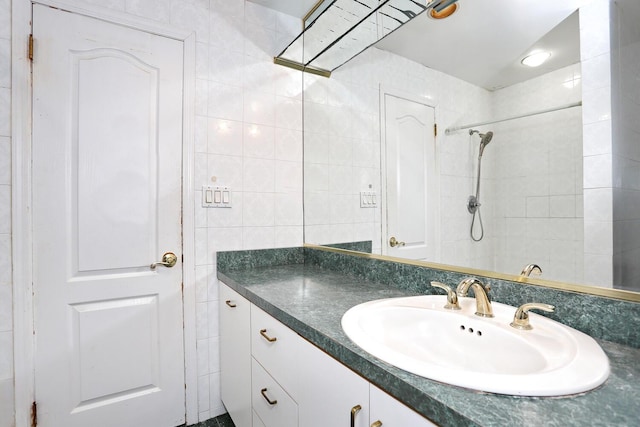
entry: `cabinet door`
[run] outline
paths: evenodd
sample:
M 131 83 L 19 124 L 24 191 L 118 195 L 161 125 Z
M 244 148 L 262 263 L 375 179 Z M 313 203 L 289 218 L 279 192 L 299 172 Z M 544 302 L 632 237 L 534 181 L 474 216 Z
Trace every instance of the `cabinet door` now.
M 380 421 L 384 427 L 429 427 L 437 425 L 403 404 L 374 385 L 371 385 L 370 392 L 370 421 L 372 426 L 376 421 Z
M 253 422 L 252 427 L 266 427 L 265 425 L 256 413 L 253 410 Z
M 298 403 L 299 409 L 299 425 L 306 427 L 369 427 L 369 383 L 365 380 L 325 353 L 305 340 L 301 340 L 300 353 L 300 387 Z
M 250 303 L 245 299 L 226 285 L 220 282 L 219 292 L 220 298 L 219 308 L 220 332 L 221 395 L 224 404 L 236 426 L 243 427 L 252 425 L 251 394 L 251 362 L 250 339 Z

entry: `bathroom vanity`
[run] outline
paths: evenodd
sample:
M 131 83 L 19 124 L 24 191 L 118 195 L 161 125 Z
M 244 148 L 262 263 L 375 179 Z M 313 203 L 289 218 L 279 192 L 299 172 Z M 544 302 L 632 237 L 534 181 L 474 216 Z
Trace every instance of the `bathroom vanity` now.
M 435 425 L 331 357 L 220 281 L 220 315 L 221 363 L 225 368 L 222 373 L 222 398 L 237 426 L 311 427 L 344 426 L 367 427 L 378 422 L 386 426 L 400 426 L 427 427 Z
M 367 258 L 336 249 L 305 248 L 297 248 L 219 253 L 217 257 L 220 286 L 220 331 L 222 400 L 237 426 L 386 426 L 456 426 L 543 425 L 547 426 L 586 425 L 638 425 L 640 413 L 640 340 L 633 328 L 620 327 L 610 334 L 606 325 L 620 325 L 619 319 L 604 319 L 614 313 L 633 325 L 640 324 L 640 304 L 504 281 L 490 279 L 493 300 L 516 305 L 533 300 L 553 303 L 557 306 L 556 319 L 593 336 L 604 350 L 610 360 L 611 374 L 603 385 L 591 391 L 572 396 L 533 398 L 479 392 L 430 380 L 392 366 L 370 355 L 352 342 L 342 330 L 341 319 L 345 312 L 358 304 L 377 299 L 439 293 L 428 285 L 431 279 L 454 285 L 460 280 L 460 273 Z M 562 304 L 572 304 L 567 310 Z

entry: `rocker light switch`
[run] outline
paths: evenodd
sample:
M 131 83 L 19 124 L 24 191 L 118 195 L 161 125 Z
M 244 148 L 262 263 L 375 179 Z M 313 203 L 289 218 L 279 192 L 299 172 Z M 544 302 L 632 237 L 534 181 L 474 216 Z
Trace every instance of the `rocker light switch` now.
M 364 191 L 360 192 L 360 207 L 363 208 L 373 208 L 377 207 L 377 195 L 375 191 Z
M 202 206 L 209 208 L 232 208 L 232 192 L 230 188 L 225 186 L 216 186 L 204 185 L 202 188 Z

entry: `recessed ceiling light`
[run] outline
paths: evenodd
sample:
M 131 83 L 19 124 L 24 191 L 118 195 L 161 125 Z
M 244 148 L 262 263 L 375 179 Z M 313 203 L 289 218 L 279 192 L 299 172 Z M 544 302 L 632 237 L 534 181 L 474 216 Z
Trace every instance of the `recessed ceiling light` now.
M 439 5 L 446 2 L 448 0 L 444 0 L 439 2 L 435 7 L 430 9 L 428 16 L 434 19 L 444 19 L 450 16 L 455 13 L 458 9 L 458 4 L 454 2 L 454 3 L 448 5 L 438 11 L 435 10 Z M 453 0 L 456 1 L 458 0 Z
M 539 52 L 533 53 L 525 57 L 521 62 L 524 65 L 531 67 L 537 67 L 541 65 L 548 60 L 551 56 L 551 52 L 542 51 L 544 52 Z

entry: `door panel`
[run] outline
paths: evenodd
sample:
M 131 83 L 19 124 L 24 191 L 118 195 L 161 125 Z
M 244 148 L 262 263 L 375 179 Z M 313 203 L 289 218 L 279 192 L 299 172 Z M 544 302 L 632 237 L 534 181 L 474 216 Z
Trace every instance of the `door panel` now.
M 385 191 L 386 223 L 386 236 L 383 234 L 383 253 L 409 259 L 426 259 L 435 260 L 436 252 L 436 223 L 438 204 L 437 186 L 435 182 L 435 139 L 433 134 L 434 124 L 434 107 L 386 93 L 384 97 L 386 185 Z M 402 244 L 391 246 L 389 242 L 392 236 Z
M 71 305 L 73 312 L 72 326 L 73 374 L 77 379 L 78 388 L 74 390 L 77 395 L 73 398 L 77 402 L 76 410 L 82 410 L 92 405 L 107 404 L 110 400 L 127 398 L 133 394 L 159 392 L 159 360 L 160 350 L 158 346 L 158 297 L 154 295 L 106 301 L 96 301 Z M 112 375 L 116 371 L 120 375 Z M 119 319 L 118 323 L 111 320 Z
M 183 43 L 96 19 L 34 4 L 33 26 L 36 51 L 33 66 L 33 193 L 35 352 L 35 383 L 39 426 L 174 426 L 184 423 L 185 409 L 182 292 L 182 262 L 171 268 L 160 266 L 152 270 L 150 264 L 161 260 L 164 252 L 173 252 L 181 259 L 181 203 Z
M 70 53 L 73 70 L 71 88 L 77 92 L 71 95 L 72 129 L 78 133 L 72 135 L 73 151 L 78 153 L 73 166 L 75 175 L 71 180 L 76 186 L 73 212 L 77 212 L 78 242 L 78 270 L 84 271 L 145 266 L 158 252 L 156 237 L 157 198 L 158 110 L 158 70 L 121 51 L 114 49 L 95 49 L 87 51 Z M 118 251 L 110 250 L 115 246 L 121 247 Z

